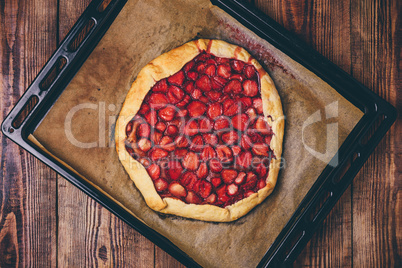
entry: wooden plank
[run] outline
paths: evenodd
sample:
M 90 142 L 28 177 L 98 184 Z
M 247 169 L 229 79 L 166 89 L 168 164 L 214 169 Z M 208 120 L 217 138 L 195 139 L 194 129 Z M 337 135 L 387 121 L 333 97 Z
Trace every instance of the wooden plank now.
M 126 224 L 75 187 L 59 176 L 58 183 L 59 217 L 58 250 L 58 264 L 62 267 L 119 267 L 123 266 L 132 267 L 152 267 L 154 264 L 154 244 L 152 243 Z M 62 40 L 90 2 L 90 0 L 60 0 L 59 7 L 60 18 L 59 23 L 60 40 Z
M 397 177 L 400 176 L 400 166 L 398 171 L 397 157 L 400 152 L 400 127 L 398 134 L 395 124 L 381 142 L 354 181 L 353 186 L 353 258 L 355 263 L 362 267 L 401 267 L 401 226 L 401 199 Z M 351 4 L 352 62 L 353 76 L 369 88 L 399 108 L 401 113 L 401 102 L 397 103 L 397 94 L 401 87 L 401 77 L 399 76 L 400 64 L 401 30 L 400 25 L 401 1 L 361 1 L 353 0 Z
M 174 258 L 164 251 L 157 246 L 155 246 L 155 262 L 154 267 L 157 268 L 183 268 L 186 266 L 184 266 Z
M 55 242 L 56 232 L 56 174 L 29 154 L 13 143 L 0 133 L 1 144 L 0 203 L 0 267 L 32 266 L 43 267 L 56 266 L 56 246 Z M 49 0 L 45 2 L 40 0 L 30 1 L 0 1 L 0 33 L 1 37 L 0 50 L 0 93 L 1 97 L 0 104 L 1 109 L 0 122 L 2 121 L 34 78 L 56 47 L 57 0 Z
M 351 73 L 350 29 L 350 12 L 348 0 L 340 1 L 321 0 L 317 1 L 300 1 L 282 0 L 262 1 L 262 0 L 255 3 L 259 8 L 287 29 L 295 34 L 345 71 Z M 305 266 L 322 267 L 330 266 L 337 267 L 348 267 L 352 266 L 352 245 L 351 188 L 349 187 L 322 225 L 313 236 L 311 240 L 295 262 L 295 267 Z

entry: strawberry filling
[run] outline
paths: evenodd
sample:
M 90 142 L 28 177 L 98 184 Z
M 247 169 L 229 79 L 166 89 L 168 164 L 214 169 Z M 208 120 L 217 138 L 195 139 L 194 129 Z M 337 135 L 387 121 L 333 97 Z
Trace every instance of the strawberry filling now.
M 144 165 L 153 182 L 158 193 L 163 197 L 177 198 L 188 204 L 211 204 L 221 207 L 225 207 L 251 195 L 266 185 L 265 180 L 269 172 L 269 165 L 274 154 L 270 147 L 270 142 L 273 134 L 263 115 L 259 75 L 254 66 L 240 60 L 218 57 L 204 51 L 184 66 L 179 72 L 157 82 L 147 94 L 137 114 L 126 126 L 126 149 L 130 155 Z

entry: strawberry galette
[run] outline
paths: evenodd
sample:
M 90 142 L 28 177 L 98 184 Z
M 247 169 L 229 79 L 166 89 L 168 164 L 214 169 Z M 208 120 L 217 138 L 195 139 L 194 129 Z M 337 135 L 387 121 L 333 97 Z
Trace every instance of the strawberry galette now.
M 284 125 L 282 108 L 279 96 L 271 79 L 256 60 L 251 57 L 243 48 L 218 40 L 199 39 L 185 44 L 158 57 L 149 63 L 141 70 L 128 93 L 116 124 L 116 146 L 119 157 L 128 174 L 142 194 L 148 206 L 157 211 L 201 220 L 222 222 L 234 220 L 244 215 L 261 202 L 272 192 L 277 180 L 280 163 Z

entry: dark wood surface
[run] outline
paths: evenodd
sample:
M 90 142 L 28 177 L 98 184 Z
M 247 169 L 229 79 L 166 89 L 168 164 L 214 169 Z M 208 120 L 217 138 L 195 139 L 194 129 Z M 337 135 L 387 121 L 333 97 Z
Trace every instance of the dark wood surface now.
M 63 267 L 116 266 L 139 267 L 181 267 L 178 262 L 94 201 L 81 192 L 60 176 L 0 134 L 1 139 L 0 222 L 0 267 L 30 266 L 43 267 L 58 266 Z M 254 0 L 253 4 L 313 47 L 373 91 L 401 110 L 401 59 L 401 1 L 357 0 L 297 0 Z M 295 266 L 330 267 L 401 267 L 401 165 L 401 125 L 399 121 L 391 128 L 333 210 L 295 262 Z M 91 0 L 0 0 L 0 92 L 1 122 L 17 101 Z

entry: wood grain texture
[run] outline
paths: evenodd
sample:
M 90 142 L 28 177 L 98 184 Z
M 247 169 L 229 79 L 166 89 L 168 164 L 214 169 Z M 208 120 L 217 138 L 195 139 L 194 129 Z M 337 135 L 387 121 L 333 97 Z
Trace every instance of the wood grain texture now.
M 299 1 L 284 0 L 280 1 L 258 1 L 255 3 L 257 7 L 276 20 L 287 29 L 297 35 L 303 40 L 340 67 L 347 72 L 351 73 L 350 29 L 350 16 L 349 1 L 333 1 L 329 0 L 317 1 Z M 339 267 L 347 267 L 352 265 L 352 241 L 351 188 L 349 187 L 322 225 L 305 248 L 295 263 L 295 267 L 305 266 L 322 267 L 330 266 Z
M 396 154 L 400 154 L 395 146 L 400 142 L 401 132 L 397 133 L 395 124 L 380 143 L 354 181 L 353 186 L 353 258 L 355 263 L 365 267 L 401 267 L 401 242 L 400 221 L 401 217 L 400 176 L 398 181 L 395 159 Z M 400 93 L 401 84 L 397 77 L 400 70 L 400 49 L 401 43 L 396 43 L 397 31 L 401 34 L 400 27 L 401 1 L 351 1 L 351 25 L 352 69 L 354 77 L 369 88 L 399 108 L 400 112 L 401 103 L 396 103 L 396 95 Z
M 41 267 L 122 267 L 183 267 L 180 263 L 124 223 L 104 208 L 7 139 L 0 133 L 1 142 L 0 219 L 0 267 L 32 266 Z M 401 85 L 401 48 L 402 30 L 400 18 L 402 1 L 358 0 L 303 0 L 299 1 L 283 0 L 248 0 L 253 4 L 299 37 L 376 93 L 385 98 L 402 112 Z M 402 125 L 400 117 L 397 124 L 392 127 L 358 175 L 296 261 L 294 267 L 400 267 L 402 234 L 400 180 L 402 171 L 401 144 Z M 4 118 L 56 48 L 57 42 L 63 39 L 91 0 L 7 0 L 0 2 L 0 78 L 1 110 L 0 121 Z
M 31 266 L 45 267 L 55 265 L 56 255 L 56 246 L 55 242 L 56 232 L 56 174 L 33 157 L 7 139 L 0 133 L 1 144 L 0 203 L 0 267 Z M 0 120 L 1 122 L 17 101 L 56 48 L 57 1 L 50 0 L 45 2 L 38 0 L 31 1 L 0 1 L 0 77 L 1 111 Z
M 58 263 L 60 267 L 150 267 L 154 265 L 154 244 L 141 235 L 86 195 L 77 188 L 69 183 L 62 177 L 58 176 L 59 223 L 58 248 Z M 70 1 L 66 0 L 60 0 L 59 5 L 59 28 L 60 40 L 62 40 L 91 1 L 89 0 Z

